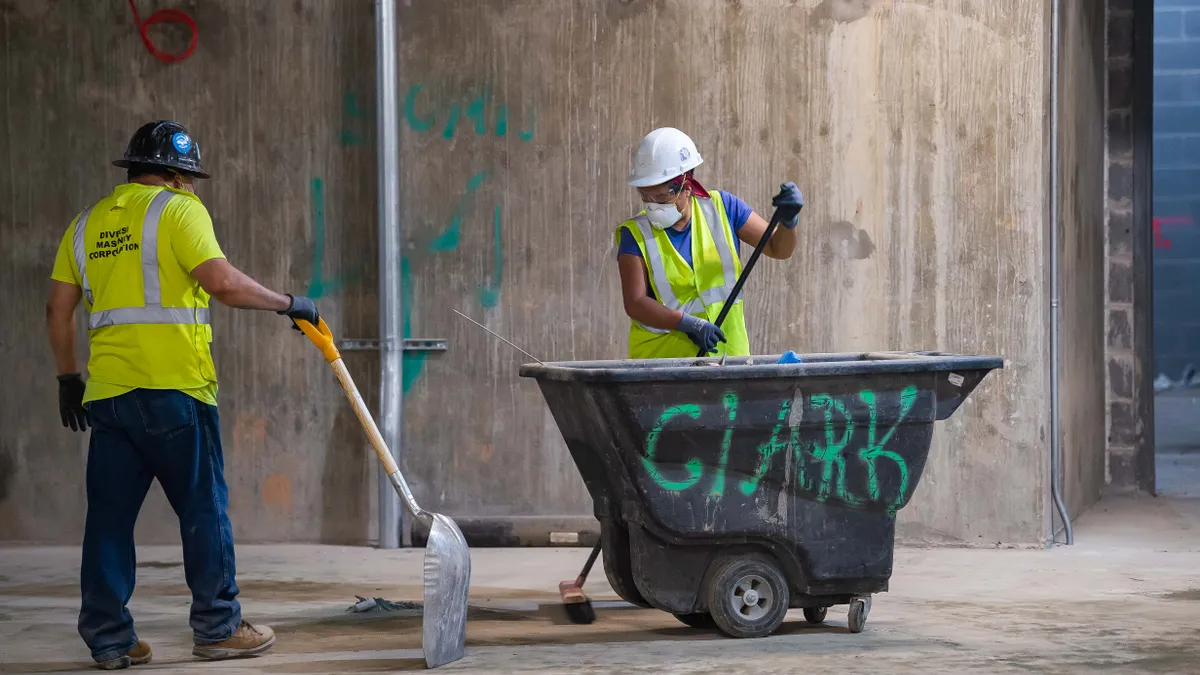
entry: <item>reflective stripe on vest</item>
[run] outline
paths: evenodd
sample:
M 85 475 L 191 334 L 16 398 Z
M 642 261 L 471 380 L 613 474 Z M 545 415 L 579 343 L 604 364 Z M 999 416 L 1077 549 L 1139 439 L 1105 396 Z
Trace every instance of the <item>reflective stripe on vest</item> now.
M 722 267 L 724 282 L 721 286 L 714 287 L 700 292 L 700 296 L 705 306 L 713 305 L 724 302 L 729 296 L 736 284 L 737 272 L 735 265 L 735 256 L 729 242 L 729 229 L 718 215 L 713 199 L 697 198 L 701 210 L 713 239 Z
M 715 246 L 722 265 L 723 284 L 700 292 L 700 297 L 692 301 L 685 307 L 680 304 L 671 285 L 666 271 L 664 258 L 654 234 L 655 230 L 645 215 L 639 215 L 633 219 L 641 232 L 645 247 L 645 253 L 655 294 L 664 306 L 693 315 L 701 315 L 706 307 L 724 302 L 728 297 L 736 283 L 737 272 L 734 253 L 730 246 L 726 227 L 719 215 L 712 199 L 696 198 Z M 656 334 L 667 334 L 672 331 L 654 328 L 639 322 L 635 322 L 643 329 Z
M 660 249 L 654 235 L 654 229 L 645 215 L 639 215 L 633 219 L 642 234 L 645 247 L 645 254 L 650 270 L 651 277 L 655 293 L 660 303 L 670 309 L 681 311 L 686 314 L 698 314 L 704 311 L 704 303 L 699 299 L 693 299 L 685 308 L 680 302 L 676 296 L 666 274 L 665 263 Z M 635 322 L 643 329 L 653 333 L 665 335 L 672 331 L 652 327 L 640 322 Z
M 89 330 L 95 330 L 106 326 L 141 324 L 167 324 L 184 325 L 209 324 L 211 314 L 208 308 L 162 307 L 157 246 L 157 235 L 162 213 L 166 205 L 176 194 L 164 189 L 154 196 L 145 214 L 140 247 L 144 295 L 144 306 L 116 308 L 89 313 Z M 87 221 L 93 207 L 89 207 L 78 218 L 73 238 L 73 248 L 82 288 L 89 305 L 93 305 L 93 296 L 86 272 L 86 257 L 85 234 Z

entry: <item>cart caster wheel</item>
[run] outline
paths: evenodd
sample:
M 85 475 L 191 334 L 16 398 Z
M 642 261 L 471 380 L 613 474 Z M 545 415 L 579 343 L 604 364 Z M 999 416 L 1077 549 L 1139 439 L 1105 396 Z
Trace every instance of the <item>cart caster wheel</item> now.
M 700 630 L 711 630 L 717 627 L 711 615 L 705 612 L 700 613 L 674 614 L 675 618 L 685 625 Z
M 868 596 L 853 598 L 850 603 L 848 617 L 848 625 L 850 633 L 861 633 L 864 629 L 870 609 L 871 603 L 871 598 Z
M 716 627 L 729 636 L 737 638 L 755 638 L 769 636 L 780 627 L 789 608 L 789 591 L 786 580 L 775 561 L 766 555 L 755 554 L 725 559 L 718 563 L 711 576 L 706 590 L 708 607 Z
M 829 607 L 809 607 L 803 609 L 803 615 L 807 622 L 813 624 L 821 624 L 825 621 Z

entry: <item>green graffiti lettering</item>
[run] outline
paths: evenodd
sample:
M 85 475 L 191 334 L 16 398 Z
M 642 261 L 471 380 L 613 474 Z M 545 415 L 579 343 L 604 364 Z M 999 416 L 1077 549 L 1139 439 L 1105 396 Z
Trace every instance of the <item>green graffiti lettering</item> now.
M 469 105 L 466 112 L 466 117 L 474 121 L 474 130 L 477 135 L 484 135 L 487 133 L 486 110 L 489 95 L 485 92 L 477 96 Z
M 314 246 L 310 277 L 305 295 L 315 300 L 337 291 L 345 284 L 357 282 L 362 276 L 364 266 L 360 265 L 342 275 L 336 275 L 332 278 L 325 280 L 323 267 L 326 234 L 325 223 L 325 199 L 322 178 L 312 178 L 310 186 L 310 195 L 312 207 L 312 218 L 314 234 Z
M 402 307 L 403 337 L 408 338 L 412 337 L 411 322 L 413 304 L 412 273 L 408 257 L 402 257 L 401 262 Z M 428 352 L 421 350 L 406 351 L 402 354 L 402 391 L 407 394 L 415 383 L 424 367 Z
M 720 458 L 710 495 L 718 497 L 724 494 L 726 468 L 730 452 L 739 401 L 737 395 L 732 392 L 726 392 L 723 397 L 723 403 L 728 413 L 729 424 L 725 430 L 722 442 Z
M 642 459 L 643 465 L 653 480 L 660 486 L 669 491 L 680 491 L 690 488 L 700 480 L 703 474 L 703 467 L 701 461 L 697 458 L 693 458 L 686 463 L 689 477 L 678 481 L 671 480 L 662 475 L 654 458 L 659 438 L 666 424 L 671 420 L 676 417 L 685 415 L 693 419 L 698 419 L 700 415 L 700 406 L 690 404 L 673 407 L 663 412 L 655 426 L 647 436 L 646 443 L 646 455 Z
M 868 435 L 867 445 L 859 452 L 859 456 L 866 466 L 868 473 L 868 489 L 870 498 L 877 501 L 880 497 L 880 492 L 876 462 L 879 457 L 890 459 L 898 468 L 900 476 L 900 486 L 892 503 L 893 508 L 900 503 L 907 489 L 908 481 L 907 465 L 903 458 L 895 452 L 886 450 L 885 446 L 913 407 L 917 394 L 917 387 L 910 385 L 901 391 L 899 399 L 900 403 L 897 421 L 884 435 L 881 439 L 876 440 L 877 424 L 877 408 L 875 392 L 869 390 L 860 392 L 859 398 L 868 405 L 869 412 Z
M 359 108 L 355 92 L 346 92 L 344 96 L 343 108 L 345 115 L 349 118 L 345 124 L 341 134 L 341 143 L 347 146 L 360 144 L 364 142 L 364 136 L 351 127 L 359 127 L 361 123 L 359 121 L 366 118 L 365 112 Z
M 465 190 L 457 204 L 448 229 L 429 244 L 432 251 L 451 251 L 456 250 L 460 242 L 461 232 L 461 225 L 466 213 L 470 206 L 473 196 L 487 177 L 487 171 L 479 171 L 469 179 Z
M 449 140 L 453 138 L 461 112 L 461 108 L 460 103 L 456 101 L 452 105 L 450 112 L 449 118 L 443 132 L 443 138 Z
M 498 108 L 497 112 L 496 131 L 496 135 L 499 137 L 504 137 L 507 135 L 508 125 L 508 106 L 505 104 L 501 104 Z
M 533 138 L 535 131 L 535 115 L 531 111 L 529 126 L 528 130 L 521 130 L 519 133 L 520 140 L 528 142 Z
M 784 449 L 788 446 L 788 442 L 779 443 L 778 437 L 790 413 L 792 403 L 790 400 L 784 402 L 781 407 L 777 422 L 768 441 L 759 446 L 759 465 L 754 475 L 741 481 L 739 486 L 742 493 L 749 496 L 757 489 L 759 483 L 768 470 L 773 456 L 780 450 Z M 793 435 L 797 434 L 793 430 Z
M 850 410 L 842 400 L 829 394 L 818 394 L 809 399 L 810 408 L 823 415 L 823 442 L 802 440 L 800 424 L 792 424 L 784 439 L 784 429 L 798 404 L 789 399 L 781 403 L 776 422 L 768 439 L 757 447 L 757 465 L 752 474 L 737 482 L 738 490 L 747 498 L 760 489 L 776 454 L 791 451 L 796 462 L 793 481 L 819 503 L 838 502 L 851 506 L 861 506 L 868 501 L 879 503 L 883 496 L 877 466 L 880 457 L 891 461 L 898 467 L 899 479 L 896 495 L 890 499 L 890 509 L 894 514 L 908 489 L 910 480 L 907 464 L 900 454 L 886 448 L 914 407 L 918 392 L 917 386 L 909 385 L 900 392 L 897 421 L 886 430 L 879 429 L 878 397 L 874 391 L 863 390 L 858 393 L 859 400 L 866 404 L 868 415 L 865 431 L 865 443 L 854 442 L 856 425 Z M 739 403 L 738 395 L 726 391 L 722 397 L 727 418 L 718 458 L 710 464 L 696 457 L 686 462 L 687 477 L 675 481 L 664 477 L 653 460 L 656 446 L 663 427 L 670 419 L 684 414 L 699 419 L 700 407 L 695 405 L 678 406 L 667 410 L 647 437 L 647 456 L 643 461 L 651 478 L 663 489 L 676 492 L 691 488 L 701 480 L 707 465 L 714 469 L 713 480 L 707 496 L 719 498 L 725 494 L 727 469 L 733 447 Z M 847 472 L 847 456 L 853 459 L 850 469 L 862 465 L 866 471 L 865 490 L 852 487 Z
M 491 276 L 487 283 L 479 289 L 479 302 L 485 308 L 493 308 L 499 303 L 500 291 L 503 273 L 503 257 L 501 215 L 501 207 L 497 205 L 494 212 L 493 237 L 494 241 L 493 262 L 493 268 Z
M 843 403 L 825 394 L 819 394 L 812 397 L 813 406 L 824 410 L 826 445 L 814 444 L 812 455 L 823 464 L 820 482 L 815 491 L 824 499 L 834 497 L 850 504 L 858 504 L 862 501 L 848 492 L 846 487 L 845 462 L 843 451 L 850 441 L 853 430 L 852 419 Z M 833 414 L 835 410 L 841 414 L 843 420 L 841 437 L 835 440 L 835 423 Z
M 419 116 L 416 111 L 416 98 L 423 89 L 423 84 L 418 83 L 412 85 L 407 92 L 404 103 L 405 117 L 411 129 L 416 132 L 421 133 L 425 132 L 432 128 L 435 122 L 435 118 L 432 114 L 423 118 Z

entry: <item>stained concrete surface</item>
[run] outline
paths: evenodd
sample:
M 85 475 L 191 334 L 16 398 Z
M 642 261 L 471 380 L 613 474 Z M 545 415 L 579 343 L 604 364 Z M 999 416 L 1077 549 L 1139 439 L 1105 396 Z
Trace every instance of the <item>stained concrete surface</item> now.
M 833 609 L 825 626 L 810 626 L 794 611 L 780 634 L 763 640 L 733 640 L 683 627 L 667 614 L 618 604 L 599 574 L 589 584 L 600 618 L 591 626 L 563 625 L 554 611 L 556 581 L 573 577 L 587 553 L 582 549 L 475 550 L 468 658 L 444 669 L 448 672 L 690 673 L 720 672 L 786 673 L 840 669 L 884 673 L 1195 673 L 1200 662 L 1200 500 L 1128 498 L 1101 502 L 1077 522 L 1077 545 L 1047 549 L 898 549 L 891 592 L 877 596 L 864 634 L 848 634 L 843 608 Z M 290 545 L 239 547 L 238 568 L 245 616 L 274 625 L 280 640 L 270 655 L 250 660 L 201 665 L 190 656 L 186 590 L 177 548 L 160 546 L 139 547 L 139 585 L 131 605 L 141 637 L 153 643 L 155 663 L 135 670 L 174 673 L 370 673 L 421 669 L 419 619 L 403 614 L 346 614 L 356 595 L 419 600 L 420 552 L 325 546 Z M 70 547 L 11 547 L 0 550 L 0 673 L 87 672 L 88 656 L 76 633 L 78 550 Z

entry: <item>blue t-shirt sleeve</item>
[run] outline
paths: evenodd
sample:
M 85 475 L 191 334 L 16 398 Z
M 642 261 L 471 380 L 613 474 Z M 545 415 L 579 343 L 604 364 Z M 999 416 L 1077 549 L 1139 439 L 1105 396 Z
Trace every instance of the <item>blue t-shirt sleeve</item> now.
M 744 226 L 753 210 L 740 198 L 728 192 L 720 191 L 724 207 L 732 228 L 735 235 Z
M 618 249 L 618 255 L 623 254 L 630 254 L 642 258 L 642 253 L 634 237 L 628 228 L 623 227 L 620 231 L 620 241 Z

